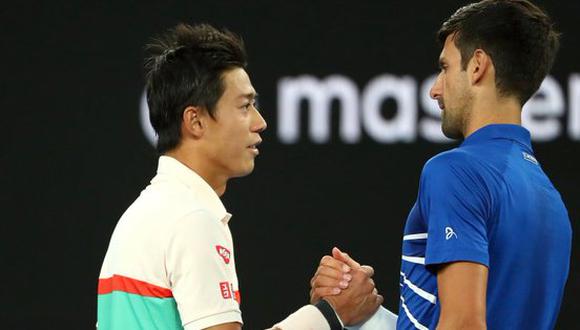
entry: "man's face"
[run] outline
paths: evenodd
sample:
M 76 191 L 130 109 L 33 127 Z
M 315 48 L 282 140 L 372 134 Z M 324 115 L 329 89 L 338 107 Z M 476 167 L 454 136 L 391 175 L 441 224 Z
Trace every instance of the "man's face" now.
M 454 139 L 463 138 L 466 127 L 466 123 L 471 113 L 472 103 L 472 96 L 467 71 L 462 69 L 460 52 L 454 42 L 455 33 L 447 37 L 439 59 L 440 72 L 435 82 L 430 91 L 430 96 L 438 102 L 442 112 L 442 130 L 445 136 Z
M 208 156 L 215 172 L 219 175 L 229 178 L 243 176 L 251 173 L 254 167 L 254 159 L 259 153 L 256 146 L 262 142 L 259 133 L 266 129 L 266 123 L 264 119 L 255 107 L 256 93 L 245 70 L 238 68 L 234 68 L 223 73 L 222 77 L 225 89 L 223 94 L 216 104 L 215 120 L 208 120 L 208 128 L 206 132 Z

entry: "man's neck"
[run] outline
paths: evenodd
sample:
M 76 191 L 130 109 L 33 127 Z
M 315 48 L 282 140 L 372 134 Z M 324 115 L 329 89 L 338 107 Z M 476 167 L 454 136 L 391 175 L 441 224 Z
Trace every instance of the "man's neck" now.
M 521 105 L 514 97 L 506 98 L 489 97 L 487 98 L 480 98 L 479 101 L 474 102 L 471 116 L 466 124 L 464 136 L 466 138 L 473 133 L 481 128 L 491 124 L 508 124 L 521 125 Z
M 206 160 L 207 158 L 192 150 L 188 150 L 184 146 L 179 146 L 174 149 L 165 153 L 165 155 L 173 158 L 182 163 L 201 177 L 215 191 L 217 195 L 221 197 L 225 192 L 228 178 L 224 176 L 220 176 L 214 169 Z

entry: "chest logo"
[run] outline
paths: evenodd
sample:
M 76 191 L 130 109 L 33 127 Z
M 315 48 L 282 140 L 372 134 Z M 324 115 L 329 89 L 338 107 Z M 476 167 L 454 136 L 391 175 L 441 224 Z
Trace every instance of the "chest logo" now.
M 230 251 L 226 248 L 220 245 L 216 245 L 216 250 L 219 256 L 224 260 L 225 264 L 229 264 L 231 256 L 231 255 Z
M 447 241 L 453 237 L 457 238 L 457 236 L 453 229 L 450 227 L 446 227 L 445 230 L 445 237 Z

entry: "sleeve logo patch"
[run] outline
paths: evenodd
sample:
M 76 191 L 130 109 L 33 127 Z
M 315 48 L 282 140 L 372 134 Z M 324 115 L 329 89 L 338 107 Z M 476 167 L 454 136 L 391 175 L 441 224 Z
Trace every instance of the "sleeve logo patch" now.
M 216 245 L 216 250 L 219 256 L 224 260 L 225 264 L 229 264 L 231 255 L 230 251 L 226 248 L 220 245 Z
M 232 291 L 229 282 L 220 282 L 219 285 L 221 294 L 224 299 L 231 299 L 232 297 Z
M 453 229 L 450 227 L 446 227 L 445 230 L 445 236 L 446 240 L 447 240 L 451 239 L 454 235 L 455 238 L 457 238 L 457 236 Z
M 536 165 L 539 165 L 539 163 L 536 158 L 532 155 L 528 153 L 524 152 L 522 152 L 523 156 L 524 159 Z

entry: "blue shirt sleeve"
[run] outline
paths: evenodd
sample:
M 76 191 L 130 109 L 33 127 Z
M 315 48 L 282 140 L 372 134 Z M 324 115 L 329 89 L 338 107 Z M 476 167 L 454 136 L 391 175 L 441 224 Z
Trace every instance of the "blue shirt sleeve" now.
M 487 224 L 490 212 L 491 198 L 476 162 L 460 154 L 450 152 L 435 157 L 426 164 L 421 177 L 418 202 L 421 214 L 428 229 L 428 233 L 425 260 L 425 265 L 434 265 L 460 261 L 468 261 L 482 264 L 489 267 Z

